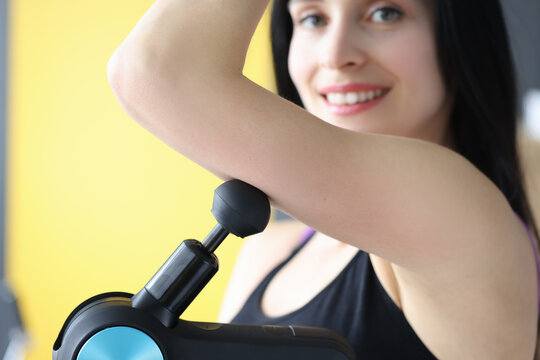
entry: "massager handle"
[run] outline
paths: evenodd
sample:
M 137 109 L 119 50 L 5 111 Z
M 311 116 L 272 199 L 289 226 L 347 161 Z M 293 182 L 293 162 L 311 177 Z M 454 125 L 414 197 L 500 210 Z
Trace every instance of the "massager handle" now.
M 165 326 L 152 315 L 145 311 L 132 307 L 129 294 L 111 293 L 97 296 L 83 303 L 69 317 L 54 346 L 53 353 L 53 360 L 82 360 L 95 359 L 95 354 L 99 352 L 100 360 L 113 360 L 137 358 L 152 360 L 213 360 L 217 358 L 230 359 L 287 360 L 355 360 L 354 351 L 346 340 L 335 332 L 325 329 L 291 326 L 287 327 L 227 324 L 180 321 L 171 330 Z

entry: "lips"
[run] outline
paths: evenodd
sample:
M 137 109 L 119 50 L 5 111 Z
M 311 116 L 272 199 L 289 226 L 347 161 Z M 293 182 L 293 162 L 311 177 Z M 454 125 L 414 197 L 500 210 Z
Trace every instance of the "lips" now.
M 320 93 L 324 100 L 326 107 L 332 114 L 339 115 L 351 115 L 360 113 L 372 108 L 381 102 L 391 89 L 390 87 L 370 84 L 352 83 L 341 85 L 334 85 L 323 88 Z
M 321 95 L 326 95 L 329 93 L 339 93 L 354 92 L 371 91 L 375 91 L 379 89 L 384 90 L 390 90 L 390 87 L 386 86 L 376 85 L 372 84 L 354 83 L 349 83 L 351 84 L 335 85 L 328 86 L 320 90 Z

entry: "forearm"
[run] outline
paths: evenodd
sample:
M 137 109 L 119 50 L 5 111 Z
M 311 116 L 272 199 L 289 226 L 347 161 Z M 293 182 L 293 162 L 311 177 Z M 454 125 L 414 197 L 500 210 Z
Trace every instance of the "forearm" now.
M 241 73 L 250 40 L 269 0 L 157 0 L 138 23 L 112 57 L 118 57 L 113 62 L 123 69 L 133 69 L 147 71 L 153 74 L 163 73 L 170 78 L 189 73 L 194 74 L 208 71 L 217 75 L 221 73 Z

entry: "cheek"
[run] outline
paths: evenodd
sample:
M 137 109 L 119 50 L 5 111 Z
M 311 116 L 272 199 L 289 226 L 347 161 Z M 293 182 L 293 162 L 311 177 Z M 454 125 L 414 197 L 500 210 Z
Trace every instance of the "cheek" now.
M 291 78 L 294 84 L 300 93 L 302 92 L 302 88 L 306 85 L 309 78 L 313 70 L 313 66 L 312 62 L 314 58 L 314 54 L 312 52 L 313 47 L 307 46 L 302 42 L 296 41 L 294 35 L 290 47 L 288 61 L 288 67 Z
M 424 29 L 420 29 L 415 31 L 412 31 L 395 42 L 393 46 L 389 46 L 388 49 L 393 49 L 384 55 L 389 68 L 393 70 L 394 75 L 397 79 L 400 86 L 404 91 L 404 95 L 409 98 L 413 96 L 419 98 L 425 107 L 426 103 L 443 102 L 446 93 L 438 63 L 434 39 L 430 33 Z

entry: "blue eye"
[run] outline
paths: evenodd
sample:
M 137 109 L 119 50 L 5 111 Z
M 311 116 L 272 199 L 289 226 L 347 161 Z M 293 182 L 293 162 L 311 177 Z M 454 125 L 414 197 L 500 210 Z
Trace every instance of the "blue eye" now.
M 299 23 L 306 26 L 311 28 L 319 26 L 324 25 L 324 21 L 322 17 L 318 15 L 314 14 L 310 14 L 305 16 L 300 19 Z
M 403 15 L 402 11 L 392 7 L 383 7 L 378 9 L 377 9 L 372 13 L 371 17 L 372 21 L 377 23 L 392 22 L 398 20 Z

